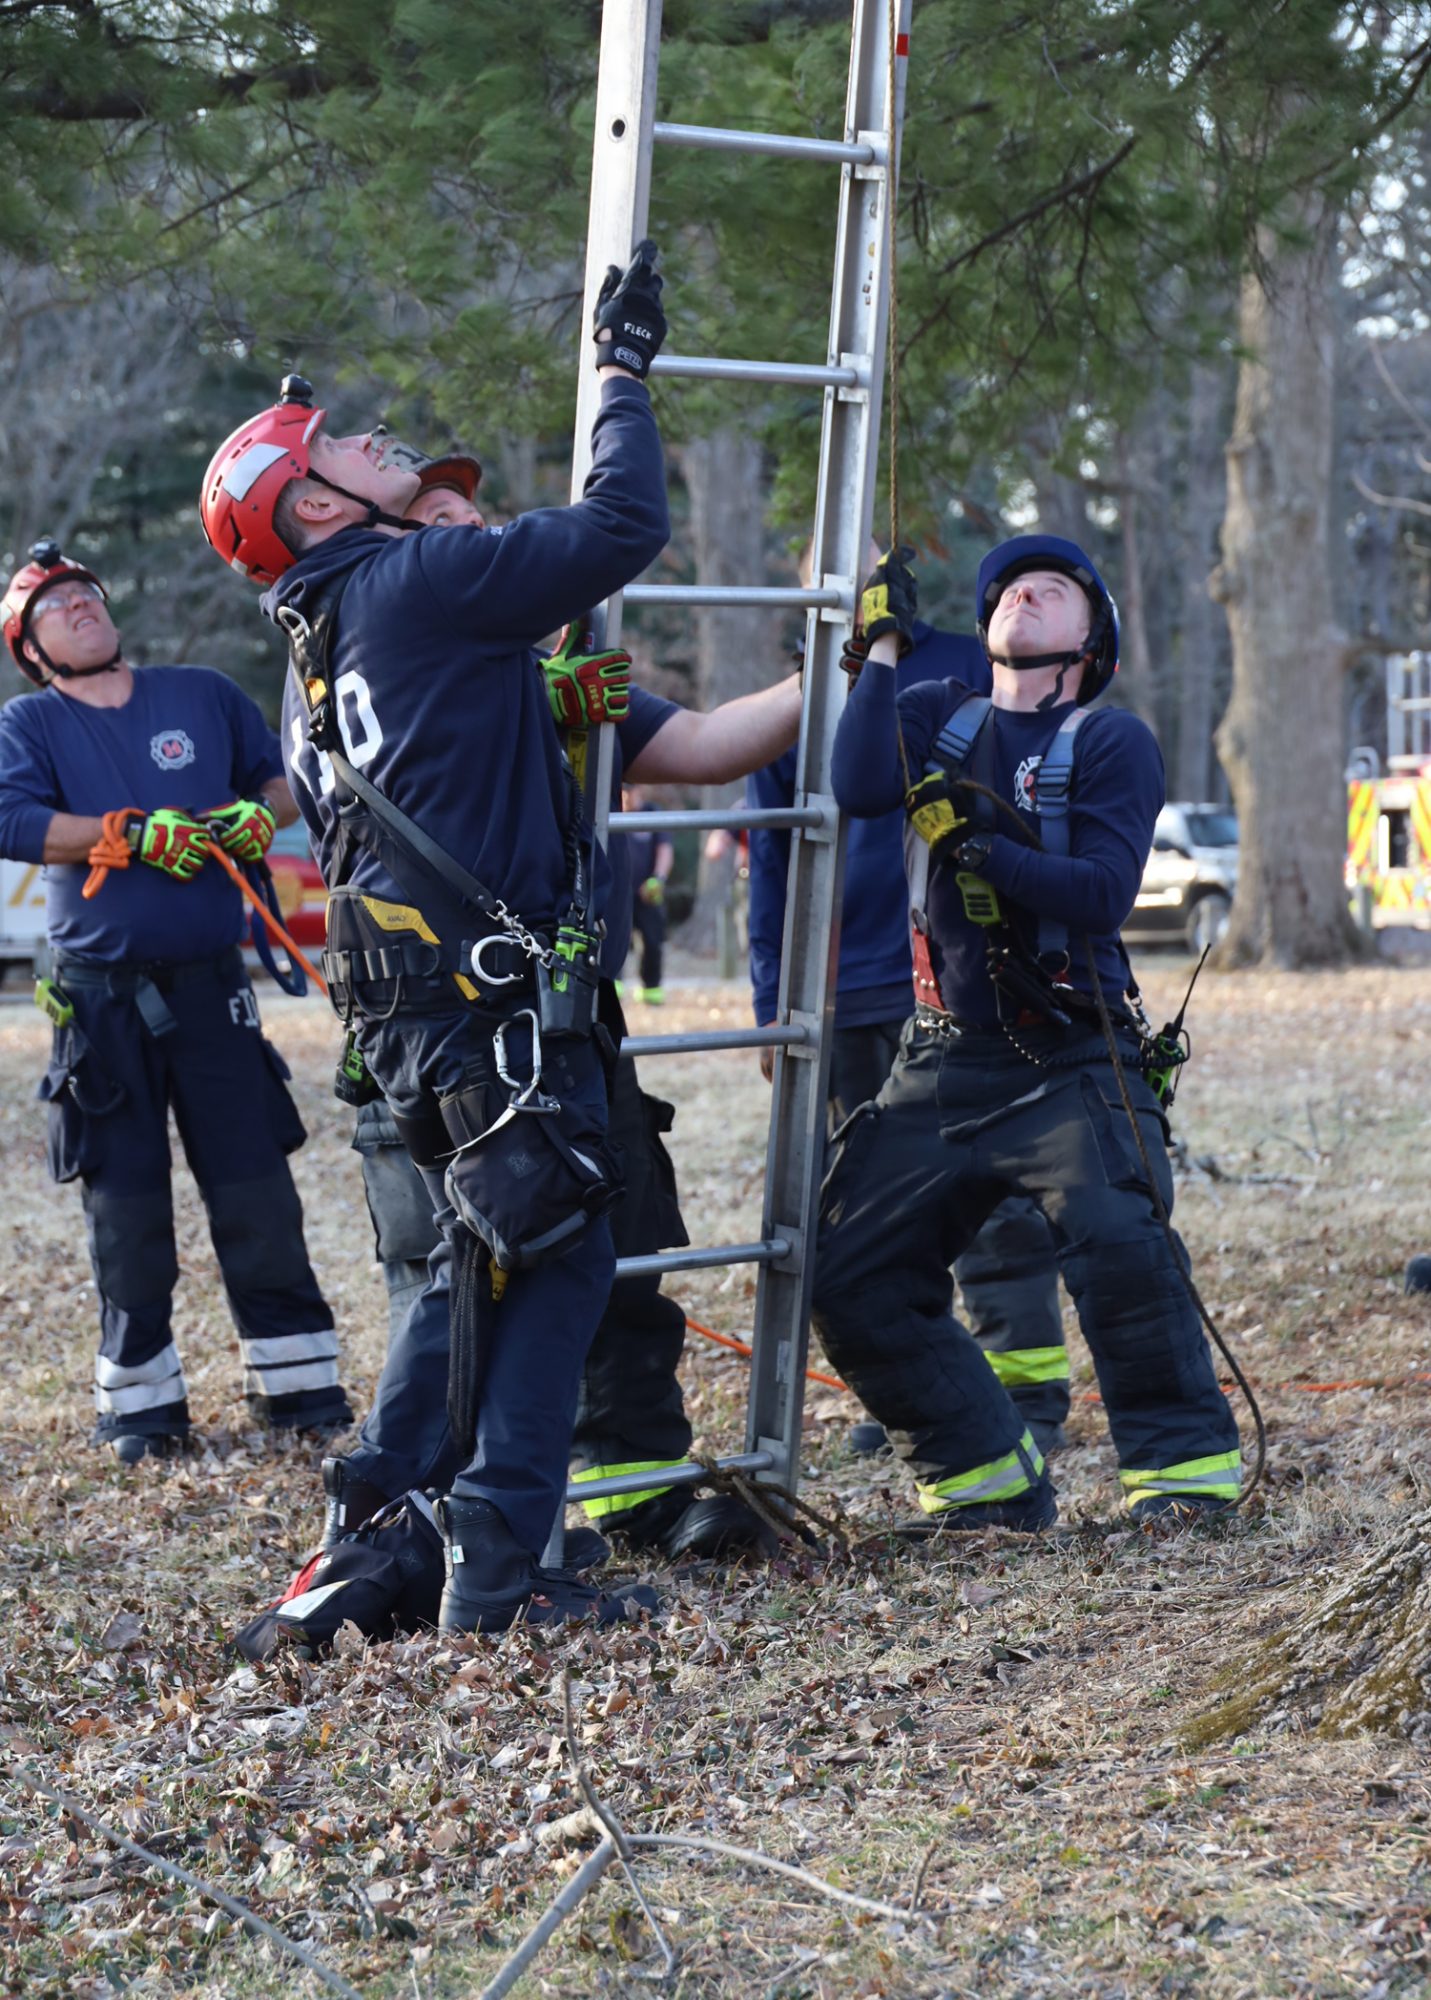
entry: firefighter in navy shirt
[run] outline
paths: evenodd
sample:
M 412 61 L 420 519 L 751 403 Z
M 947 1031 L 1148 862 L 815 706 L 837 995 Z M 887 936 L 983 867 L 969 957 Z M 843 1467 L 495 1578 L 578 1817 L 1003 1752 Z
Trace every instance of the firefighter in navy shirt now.
M 875 818 L 855 818 L 847 828 L 834 1023 L 828 1087 L 828 1123 L 832 1135 L 861 1104 L 876 1097 L 889 1073 L 914 1002 L 903 852 L 903 811 L 898 808 Z M 1068 1353 L 1064 1342 L 1055 1257 L 1047 1225 L 1027 1197 L 1004 1200 L 959 1258 L 956 1274 L 973 1330 L 1044 1453 L 1061 1447 L 1070 1402 Z M 750 840 L 750 963 L 755 1020 L 761 1026 L 777 1020 L 789 859 L 789 835 L 781 830 L 752 828 Z M 897 693 L 919 682 L 952 677 L 984 694 L 991 686 L 989 665 L 977 640 L 914 622 L 911 648 L 896 667 Z M 796 752 L 793 747 L 747 782 L 747 800 L 755 807 L 789 807 L 795 802 Z M 879 1449 L 885 1441 L 878 1426 L 861 1423 L 851 1435 L 857 1450 Z M 773 1050 L 764 1050 L 760 1062 L 767 1081 L 773 1076 Z M 809 588 L 811 547 L 801 564 L 801 582 Z
M 253 702 L 221 674 L 191 666 L 129 668 L 98 577 L 43 541 L 11 581 L 3 606 L 4 636 L 21 671 L 41 691 L 8 704 L 0 717 L 0 855 L 46 865 L 48 934 L 55 965 L 53 1056 L 39 1095 L 49 1104 L 48 1166 L 56 1182 L 80 1179 L 102 1325 L 95 1374 L 97 1437 L 126 1464 L 173 1449 L 189 1432 L 185 1375 L 171 1330 L 171 1295 L 176 1277 L 167 1125 L 170 1108 L 201 1194 L 239 1338 L 250 1405 L 276 1427 L 327 1428 L 349 1422 L 331 1314 L 308 1265 L 299 1202 L 285 1158 L 304 1138 L 281 1059 L 265 1040 L 239 948 L 245 910 L 237 888 L 207 854 L 211 838 L 242 863 L 261 862 L 276 826 L 296 816 L 274 737 Z M 101 894 L 82 893 L 104 815 L 130 808 L 127 835 Z
M 666 933 L 665 891 L 674 862 L 674 848 L 667 835 L 644 831 L 630 831 L 625 835 L 632 876 L 631 925 L 640 941 L 638 998 L 650 1006 L 664 1003 L 663 968 Z M 626 812 L 654 811 L 641 785 L 627 786 L 622 805 Z
M 1001 545 L 980 565 L 977 625 L 994 669 L 991 703 L 952 679 L 896 692 L 893 665 L 912 637 L 914 580 L 899 562 L 888 563 L 866 595 L 865 630 L 877 639 L 840 722 L 834 757 L 834 793 L 851 815 L 876 816 L 905 800 L 918 1007 L 885 1088 L 843 1134 L 824 1192 L 815 1279 L 815 1320 L 832 1361 L 885 1425 L 934 1526 L 1040 1528 L 1055 1517 L 1053 1490 L 1040 1452 L 1004 1388 L 950 1308 L 949 1267 L 999 1200 L 1023 1192 L 1042 1208 L 1070 1281 L 1117 1447 L 1124 1498 L 1135 1518 L 1193 1515 L 1233 1503 L 1239 1490 L 1238 1435 L 1175 1259 L 1185 1254 L 1162 1229 L 1098 1019 L 1087 939 L 1164 1207 L 1172 1206 L 1161 1104 L 1138 1069 L 1140 1042 L 1121 1000 L 1129 979 L 1118 933 L 1136 894 L 1164 790 L 1161 756 L 1147 726 L 1124 710 L 1085 711 L 1117 670 L 1117 610 L 1089 558 L 1071 542 L 1035 535 Z M 1039 778 L 1062 763 L 1068 851 L 1040 851 L 1019 833 L 1042 828 L 1048 850 L 1058 787 Z M 971 786 L 980 785 L 1014 811 L 1001 811 Z
M 687 1458 L 693 1441 L 678 1374 L 686 1333 L 684 1310 L 662 1291 L 660 1274 L 617 1277 L 586 1360 L 571 1452 L 576 1481 L 635 1471 L 652 1474 L 649 1487 L 587 1501 L 587 1516 L 632 1549 L 676 1558 L 729 1555 L 765 1539 L 758 1518 L 733 1494 L 694 1496 L 686 1487 L 661 1487 L 660 1470 Z M 350 1529 L 415 1480 L 414 1466 L 439 1468 L 430 1478 L 445 1475 L 443 1407 L 448 1368 L 445 1305 L 427 1286 L 427 1261 L 434 1248 L 432 1214 L 385 1103 L 360 1110 L 355 1137 L 390 1298 L 392 1338 L 408 1359 L 388 1370 L 355 1452 L 325 1462 L 329 1540 Z M 796 737 L 802 701 L 797 676 L 701 715 L 630 683 L 615 700 L 609 670 L 585 661 L 576 688 L 560 652 L 542 665 L 555 719 L 569 730 L 604 720 L 614 721 L 613 805 L 620 796 L 623 776 L 633 770 L 650 783 L 717 784 L 741 777 Z M 672 1164 L 662 1137 L 673 1123 L 673 1107 L 641 1089 L 633 1059 L 621 1053 L 610 1086 L 610 1130 L 625 1156 L 626 1188 L 610 1219 L 617 1256 L 634 1257 L 687 1244 Z M 481 470 L 474 458 L 458 455 L 428 462 L 406 516 L 434 529 L 485 526 L 474 498 Z M 649 865 L 633 855 L 629 835 L 611 835 L 611 881 L 600 969 L 613 982 L 628 955 L 633 885 Z M 598 1536 L 575 1534 L 566 1541 L 567 1566 L 585 1566 L 605 1552 Z M 386 1390 L 400 1382 L 402 1395 L 389 1401 Z M 601 693 L 588 692 L 595 673 Z
M 604 374 L 589 477 L 579 504 L 527 514 L 501 531 L 423 530 L 402 518 L 422 479 L 377 433 L 335 438 L 299 383 L 220 446 L 205 478 L 201 511 L 210 544 L 241 572 L 270 587 L 263 609 L 287 630 L 310 709 L 306 734 L 284 745 L 329 894 L 328 967 L 333 994 L 428 1186 L 448 1255 L 434 1260 L 431 1289 L 453 1295 L 450 1406 L 460 1463 L 438 1508 L 448 1565 L 439 1621 L 445 1630 L 500 1630 L 515 1620 L 618 1619 L 651 1594 L 612 1599 L 539 1563 L 563 1494 L 581 1368 L 611 1284 L 615 1261 L 605 1212 L 620 1183 L 609 1145 L 603 1053 L 586 1005 L 596 986 L 586 943 L 599 916 L 590 851 L 532 650 L 535 641 L 631 581 L 659 554 L 669 535 L 663 457 L 644 378 L 665 333 L 659 283 L 644 245 L 624 274 L 612 269 L 596 305 L 597 364 Z M 430 1394 L 395 1343 L 380 1392 L 392 1414 Z

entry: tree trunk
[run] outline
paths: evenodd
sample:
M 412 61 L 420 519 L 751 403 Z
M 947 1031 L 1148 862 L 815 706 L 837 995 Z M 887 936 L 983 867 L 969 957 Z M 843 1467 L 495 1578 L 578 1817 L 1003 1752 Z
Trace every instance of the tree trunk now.
M 1227 1697 L 1191 1726 L 1192 1742 L 1206 1743 L 1240 1733 L 1260 1722 L 1277 1722 L 1339 1736 L 1366 1730 L 1391 1730 L 1423 1743 L 1431 1741 L 1431 1509 L 1423 1509 L 1335 1586 L 1283 1636 L 1264 1643 L 1250 1658 L 1239 1661 L 1220 1678 Z
M 1208 570 L 1216 558 L 1215 539 L 1225 500 L 1225 483 L 1220 450 L 1227 379 L 1225 368 L 1198 363 L 1191 369 L 1188 396 L 1182 604 L 1175 795 L 1186 802 L 1211 799 L 1215 687 L 1226 641 L 1225 618 L 1215 608 L 1208 586 Z
M 1303 242 L 1291 246 L 1262 231 L 1259 264 L 1244 275 L 1239 319 L 1242 349 L 1234 427 L 1227 449 L 1228 489 L 1221 564 L 1209 586 L 1227 608 L 1233 648 L 1233 692 L 1216 740 L 1239 814 L 1241 841 L 1239 884 L 1229 925 L 1216 955 L 1220 965 L 1324 966 L 1346 962 L 1361 952 L 1342 882 L 1345 822 L 1342 674 L 1347 645 L 1334 620 L 1330 581 L 1329 501 L 1333 450 L 1333 385 L 1336 326 L 1336 214 L 1317 193 L 1302 202 Z
M 1119 599 L 1121 669 L 1119 679 L 1120 693 L 1128 706 L 1158 734 L 1153 664 L 1148 636 L 1143 578 L 1141 493 L 1152 472 L 1140 441 L 1130 442 L 1125 432 L 1118 437 L 1116 457 L 1123 566 L 1122 590 Z
M 764 483 L 761 444 L 745 430 L 734 428 L 692 440 L 682 449 L 681 462 L 688 493 L 696 575 L 703 585 L 761 584 L 767 580 L 763 512 Z M 760 610 L 702 607 L 695 610 L 697 681 L 701 709 L 707 710 L 768 685 L 790 669 L 780 658 L 780 615 Z M 704 953 L 714 950 L 718 910 L 730 895 L 730 870 L 713 869 L 702 857 L 695 905 L 680 935 L 685 948 Z M 728 803 L 741 796 L 742 784 L 718 790 L 708 803 Z

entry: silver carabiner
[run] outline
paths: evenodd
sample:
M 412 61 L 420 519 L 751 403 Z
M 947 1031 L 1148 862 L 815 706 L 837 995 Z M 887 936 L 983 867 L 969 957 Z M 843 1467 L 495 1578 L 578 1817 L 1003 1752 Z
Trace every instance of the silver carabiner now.
M 534 1009 L 522 1009 L 497 1025 L 493 1032 L 492 1044 L 497 1075 L 515 1094 L 511 1101 L 510 1109 L 552 1112 L 560 1109 L 559 1102 L 542 1092 L 541 1034 L 538 1015 Z M 506 1041 L 508 1029 L 524 1019 L 530 1023 L 532 1043 L 531 1061 L 532 1073 L 528 1082 L 519 1083 L 508 1068 Z
M 473 975 L 481 984 L 495 988 L 520 982 L 526 975 L 525 969 L 506 974 L 488 973 L 482 961 L 485 950 L 494 945 L 508 946 L 516 941 L 505 933 L 493 933 L 473 944 L 470 955 L 470 962 Z

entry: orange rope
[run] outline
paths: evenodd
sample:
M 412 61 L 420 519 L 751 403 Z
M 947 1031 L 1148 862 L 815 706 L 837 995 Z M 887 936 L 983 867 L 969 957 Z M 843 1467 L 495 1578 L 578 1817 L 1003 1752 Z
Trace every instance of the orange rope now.
M 727 1348 L 741 1355 L 748 1360 L 753 1357 L 753 1349 L 749 1345 L 732 1336 L 721 1333 L 696 1321 L 687 1315 L 686 1323 L 694 1331 L 714 1343 Z M 806 1379 L 849 1394 L 848 1386 L 835 1377 L 807 1368 Z
M 214 840 L 206 842 L 210 856 L 221 865 L 260 917 L 270 934 L 302 968 L 326 997 L 329 988 L 322 975 L 306 956 L 266 905 L 228 854 Z
M 87 855 L 92 867 L 81 892 L 85 900 L 93 899 L 103 887 L 111 868 L 128 868 L 132 854 L 124 831 L 130 819 L 145 817 L 141 809 L 129 808 L 105 814 L 102 819 L 102 835 Z M 209 856 L 217 861 L 259 916 L 270 934 L 304 970 L 323 994 L 329 990 L 322 975 L 301 950 L 230 857 L 215 840 L 205 842 Z
M 102 888 L 111 868 L 125 869 L 130 865 L 131 851 L 124 833 L 129 819 L 145 817 L 140 809 L 129 808 L 107 813 L 102 817 L 102 834 L 86 857 L 92 865 L 82 890 L 82 898 L 92 900 Z

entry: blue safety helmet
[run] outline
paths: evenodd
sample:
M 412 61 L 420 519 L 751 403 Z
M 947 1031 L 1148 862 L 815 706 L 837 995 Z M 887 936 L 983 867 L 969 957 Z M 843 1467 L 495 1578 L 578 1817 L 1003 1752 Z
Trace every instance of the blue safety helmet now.
M 1025 535 L 1004 542 L 984 557 L 979 568 L 976 586 L 978 637 L 989 654 L 988 625 L 1004 588 L 1019 575 L 1037 569 L 1060 571 L 1077 582 L 1089 599 L 1093 614 L 1087 641 L 1079 653 L 1039 655 L 998 662 L 1022 671 L 1055 664 L 1067 669 L 1084 659 L 1087 663 L 1077 701 L 1080 706 L 1090 703 L 1103 691 L 1119 668 L 1119 627 L 1116 603 L 1088 556 L 1076 543 L 1050 535 Z

